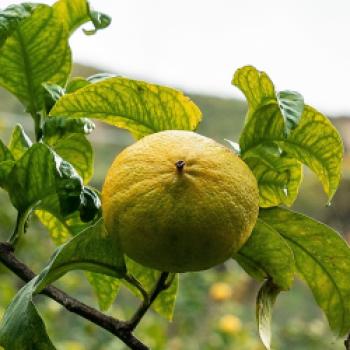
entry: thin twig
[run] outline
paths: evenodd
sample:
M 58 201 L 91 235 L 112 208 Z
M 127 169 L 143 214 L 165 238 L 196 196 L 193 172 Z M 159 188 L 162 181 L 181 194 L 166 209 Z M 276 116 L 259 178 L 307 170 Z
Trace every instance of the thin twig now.
M 133 334 L 127 323 L 106 315 L 91 307 L 81 302 L 55 287 L 47 286 L 41 293 L 56 301 L 69 311 L 78 315 L 105 329 L 120 339 L 133 350 L 149 350 L 149 348 L 136 338 Z M 34 278 L 35 276 L 34 272 L 27 266 L 16 258 L 13 252 L 13 247 L 8 243 L 0 242 L 0 261 L 10 270 L 23 280 L 27 282 Z
M 140 306 L 131 319 L 126 324 L 126 329 L 133 331 L 137 326 L 141 320 L 159 294 L 170 286 L 171 285 L 167 283 L 167 281 L 169 274 L 168 272 L 162 272 L 148 300 L 144 300 L 144 301 Z

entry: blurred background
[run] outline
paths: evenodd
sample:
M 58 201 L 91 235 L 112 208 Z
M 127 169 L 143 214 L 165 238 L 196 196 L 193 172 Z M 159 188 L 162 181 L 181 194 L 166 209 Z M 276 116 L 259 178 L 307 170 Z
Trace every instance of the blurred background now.
M 111 15 L 113 19 L 112 26 L 93 37 L 86 37 L 80 31 L 74 35 L 71 42 L 76 63 L 71 76 L 89 76 L 98 72 L 108 72 L 164 84 L 184 90 L 203 111 L 203 120 L 198 131 L 223 143 L 225 138 L 237 141 L 242 127 L 247 106 L 237 89 L 229 84 L 234 71 L 242 65 L 251 64 L 267 72 L 275 83 L 277 90 L 290 89 L 298 91 L 305 97 L 305 101 L 327 115 L 343 136 L 345 152 L 342 182 L 331 206 L 326 208 L 326 198 L 318 181 L 306 167 L 300 195 L 293 208 L 320 220 L 337 229 L 346 239 L 350 239 L 350 118 L 348 83 L 350 76 L 350 48 L 346 44 L 350 30 L 350 22 L 347 18 L 350 8 L 349 1 L 298 1 L 291 2 L 247 0 L 188 1 L 134 0 L 126 1 L 97 0 L 91 2 L 95 8 Z M 136 334 L 155 350 L 222 350 L 227 349 L 262 350 L 255 325 L 255 298 L 259 285 L 247 276 L 233 260 L 224 265 L 199 273 L 182 274 L 173 322 L 169 323 L 153 312 L 148 314 L 137 330 Z M 273 349 L 294 350 L 320 349 L 325 350 L 343 349 L 343 339 L 338 339 L 331 334 L 325 319 L 316 306 L 310 293 L 301 281 L 297 280 L 290 292 L 281 294 L 276 303 L 273 320 Z M 126 347 L 107 333 L 91 324 L 68 313 L 53 301 L 39 297 L 39 308 L 46 322 L 50 336 L 60 350 L 120 350 Z M 90 137 L 96 151 L 94 186 L 100 189 L 107 169 L 117 153 L 134 141 L 127 132 L 99 123 Z M 41 270 L 55 248 L 44 228 L 33 218 L 28 233 L 19 246 L 19 256 L 36 271 Z M 0 138 L 6 143 L 16 122 L 23 124 L 28 134 L 32 135 L 32 121 L 14 97 L 0 88 Z M 81 273 L 71 273 L 56 284 L 88 304 L 97 306 L 92 290 Z M 0 316 L 22 283 L 0 265 Z M 9 203 L 8 195 L 0 189 L 0 241 L 8 238 L 14 226 L 16 213 Z M 108 312 L 121 318 L 128 317 L 137 306 L 138 301 L 125 290 L 121 290 L 116 302 Z M 0 0 L 1 8 L 20 1 Z M 43 1 L 50 4 L 54 1 Z

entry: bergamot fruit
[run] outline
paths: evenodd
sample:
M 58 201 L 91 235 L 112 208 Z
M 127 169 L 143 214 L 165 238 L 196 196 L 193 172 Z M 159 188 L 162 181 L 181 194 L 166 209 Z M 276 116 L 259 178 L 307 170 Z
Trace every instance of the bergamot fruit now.
M 211 139 L 193 132 L 172 130 L 157 133 L 147 136 L 125 149 L 116 157 L 107 174 L 102 192 L 102 206 L 105 223 L 108 233 L 118 238 L 126 255 L 142 265 L 163 271 L 176 272 L 196 271 L 209 268 L 226 260 L 239 250 L 249 237 L 257 219 L 259 195 L 256 179 L 248 167 L 234 152 Z

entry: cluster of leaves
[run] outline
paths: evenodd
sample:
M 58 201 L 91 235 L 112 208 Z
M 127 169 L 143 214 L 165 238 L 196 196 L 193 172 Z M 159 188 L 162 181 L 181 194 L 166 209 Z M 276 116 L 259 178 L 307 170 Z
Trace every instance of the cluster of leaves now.
M 0 344 L 11 349 L 54 348 L 46 333 L 44 325 L 32 301 L 32 296 L 68 271 L 80 269 L 87 271 L 87 278 L 97 294 L 100 309 L 107 310 L 116 297 L 121 283 L 142 299 L 138 281 L 149 294 L 161 273 L 147 268 L 130 261 L 126 261 L 116 242 L 106 236 L 101 216 L 99 192 L 88 184 L 93 174 L 94 161 L 93 148 L 86 137 L 95 127 L 91 117 L 128 130 L 137 138 L 165 129 L 195 129 L 202 117 L 198 108 L 179 91 L 143 82 L 101 74 L 86 79 L 78 77 L 69 79 L 72 62 L 68 38 L 79 26 L 91 20 L 94 30 L 84 30 L 87 35 L 109 26 L 110 18 L 106 15 L 92 10 L 86 0 L 60 0 L 52 6 L 23 4 L 11 6 L 0 12 L 0 63 L 2 67 L 0 74 L 0 85 L 18 97 L 35 123 L 36 140 L 34 144 L 19 124 L 15 127 L 8 145 L 0 141 L 0 186 L 8 192 L 12 203 L 18 211 L 17 225 L 9 242 L 16 244 L 25 231 L 28 217 L 35 214 L 46 227 L 57 246 L 66 243 L 57 250 L 48 266 L 36 280 L 27 285 L 20 291 L 7 311 L 0 328 Z M 172 317 L 178 278 L 174 278 L 172 285 L 153 303 L 153 308 L 168 319 Z
M 134 80 L 102 74 L 88 78 L 70 78 L 72 60 L 68 37 L 81 25 L 90 20 L 95 28 L 84 33 L 91 34 L 108 26 L 111 20 L 108 16 L 92 10 L 86 0 L 59 0 L 53 6 L 24 4 L 11 6 L 0 13 L 0 85 L 18 97 L 32 117 L 35 125 L 36 143 L 31 141 L 19 124 L 15 127 L 8 145 L 0 141 L 0 186 L 8 192 L 12 203 L 18 211 L 18 219 L 11 243 L 15 244 L 25 231 L 28 216 L 35 214 L 47 228 L 54 242 L 60 246 L 45 269 L 34 279 L 20 290 L 7 310 L 0 326 L 0 345 L 13 349 L 54 349 L 39 315 L 33 303 L 33 296 L 67 272 L 78 269 L 87 271 L 87 278 L 95 290 L 101 309 L 106 310 L 116 298 L 121 282 L 141 297 L 139 285 L 129 283 L 137 280 L 149 294 L 160 273 L 125 259 L 116 239 L 106 234 L 101 216 L 99 191 L 88 185 L 93 173 L 93 148 L 86 137 L 95 127 L 90 117 L 130 131 L 136 139 L 161 130 L 178 129 L 195 130 L 201 119 L 201 113 L 197 106 L 179 91 L 169 88 Z M 302 163 L 313 170 L 320 180 L 330 201 L 339 183 L 342 148 L 340 137 L 328 119 L 311 107 L 305 105 L 300 94 L 290 91 L 276 92 L 268 76 L 252 67 L 243 67 L 236 72 L 233 81 L 245 94 L 249 107 L 245 124 L 238 146 L 231 142 L 258 179 L 260 194 L 260 214 L 255 228 L 248 242 L 234 258 L 250 275 L 259 280 L 265 280 L 257 299 L 258 326 L 264 344 L 269 348 L 271 308 L 279 292 L 291 288 L 295 274 L 299 274 L 309 285 L 319 305 L 324 311 L 332 328 L 342 335 L 350 329 L 350 288 L 346 280 L 350 267 L 350 250 L 340 236 L 330 228 L 309 218 L 278 206 L 292 204 L 297 196 L 302 175 Z M 160 294 L 153 306 L 156 311 L 168 318 L 172 315 L 177 288 L 177 277 L 170 288 Z
M 306 165 L 317 175 L 330 202 L 340 181 L 343 150 L 342 141 L 337 131 L 327 118 L 310 106 L 305 105 L 301 95 L 292 91 L 283 91 L 276 93 L 273 84 L 267 75 L 251 66 L 247 66 L 237 70 L 232 81 L 245 95 L 248 102 L 248 110 L 244 127 L 240 137 L 238 150 L 242 158 L 250 167 L 258 181 L 260 197 L 260 211 L 257 223 L 250 238 L 235 258 L 244 269 L 256 279 L 265 280 L 257 298 L 257 318 L 260 335 L 265 346 L 270 349 L 270 336 L 271 309 L 279 292 L 287 290 L 292 286 L 295 275 L 299 275 L 309 286 L 317 303 L 325 313 L 331 327 L 338 335 L 343 335 L 350 330 L 349 303 L 348 299 L 350 288 L 347 282 L 347 276 L 350 271 L 350 249 L 340 235 L 329 227 L 303 215 L 278 206 L 283 204 L 290 206 L 296 199 L 302 177 L 302 164 Z

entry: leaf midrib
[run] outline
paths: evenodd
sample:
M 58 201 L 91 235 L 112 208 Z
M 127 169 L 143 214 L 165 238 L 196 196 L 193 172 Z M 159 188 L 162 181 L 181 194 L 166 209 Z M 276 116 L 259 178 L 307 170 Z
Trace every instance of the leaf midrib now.
M 27 82 L 26 80 L 27 91 L 30 98 L 30 102 L 29 100 L 30 105 L 29 109 L 33 108 L 34 109 L 29 111 L 32 113 L 36 113 L 36 106 L 34 96 L 34 88 L 32 78 L 32 74 L 31 63 L 24 41 L 20 27 L 19 25 L 16 31 L 22 54 L 23 64 L 23 69 Z

